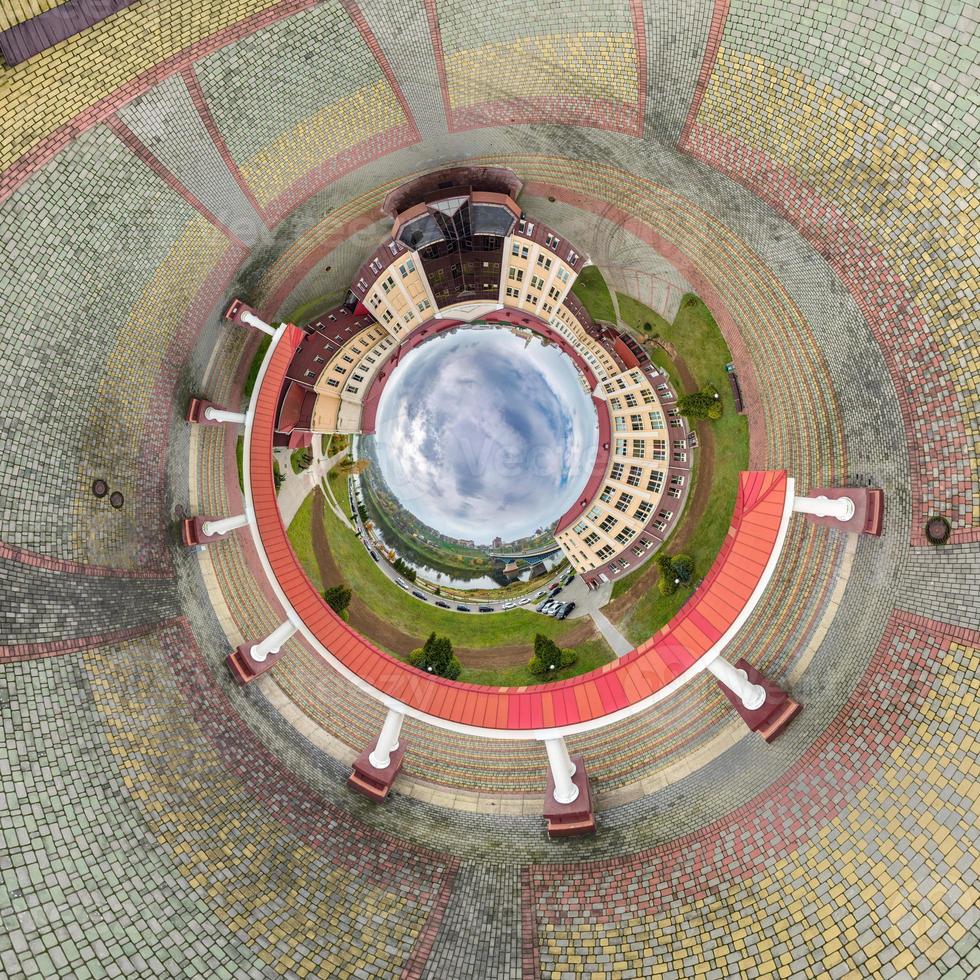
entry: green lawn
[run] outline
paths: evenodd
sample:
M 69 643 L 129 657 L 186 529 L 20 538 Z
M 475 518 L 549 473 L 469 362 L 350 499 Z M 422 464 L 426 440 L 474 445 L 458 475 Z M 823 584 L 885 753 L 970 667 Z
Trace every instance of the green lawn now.
M 669 322 L 658 313 L 647 307 L 631 297 L 617 291 L 617 300 L 622 320 L 634 328 L 643 335 L 648 336 L 658 334 L 663 338 L 671 329 Z M 645 329 L 649 323 L 651 330 Z
M 573 283 L 572 292 L 583 304 L 593 319 L 600 319 L 616 323 L 616 315 L 609 289 L 598 267 L 593 264 L 585 268 Z
M 284 321 L 301 327 L 317 316 L 340 305 L 346 296 L 346 291 L 340 291 L 319 296 L 300 305 L 291 310 L 288 316 L 284 317 Z
M 463 683 L 468 683 L 492 686 L 529 686 L 563 680 L 598 668 L 614 659 L 612 652 L 605 640 L 600 637 L 571 648 L 575 650 L 578 658 L 575 664 L 551 674 L 547 677 L 538 677 L 530 673 L 525 666 L 489 669 L 486 670 L 464 666 L 458 680 Z
M 290 467 L 293 473 L 297 475 L 307 469 L 309 464 L 305 462 L 308 454 L 312 457 L 312 450 L 305 448 L 299 448 L 290 453 Z
M 252 361 L 244 383 L 243 389 L 245 397 L 250 399 L 261 366 L 272 339 L 269 335 L 263 335 Z
M 493 614 L 461 613 L 442 609 L 416 599 L 386 577 L 351 530 L 344 527 L 329 507 L 324 507 L 324 521 L 335 561 L 343 569 L 346 582 L 371 609 L 404 632 L 419 637 L 419 645 L 432 630 L 450 638 L 456 647 L 485 648 L 526 643 L 530 647 L 536 633 L 541 633 L 561 644 L 563 638 L 575 625 L 570 622 L 561 622 L 522 609 Z M 312 548 L 311 522 L 313 498 L 311 494 L 300 507 L 288 529 L 290 542 L 311 581 L 318 590 L 338 583 L 322 581 Z M 551 679 L 564 679 L 593 669 L 613 659 L 613 654 L 604 640 L 598 638 L 570 648 L 578 654 L 578 662 Z M 474 683 L 515 686 L 540 682 L 522 666 L 484 671 L 465 668 L 460 680 Z
M 733 514 L 739 473 L 748 466 L 748 419 L 736 413 L 730 386 L 725 374 L 725 365 L 732 356 L 708 308 L 691 293 L 683 298 L 675 323 L 657 331 L 672 343 L 699 386 L 714 384 L 721 396 L 724 411 L 720 420 L 700 424 L 711 426 L 716 440 L 710 493 L 704 514 L 693 529 L 684 550 L 694 558 L 696 565 L 695 583 L 708 572 L 723 543 Z M 691 589 L 681 589 L 672 596 L 663 598 L 654 587 L 635 596 L 635 601 L 618 624 L 630 641 L 637 644 L 648 638 L 672 617 L 690 594 Z M 621 315 L 632 327 L 651 321 L 652 311 L 632 300 L 625 306 L 620 298 Z M 627 593 L 646 570 L 645 566 L 615 583 L 613 599 Z M 668 554 L 675 553 L 672 543 L 690 518 L 685 513 L 664 547 Z M 664 352 L 655 350 L 653 359 L 659 364 L 671 366 Z
M 244 493 L 244 475 L 243 470 L 244 436 L 239 436 L 236 445 L 236 460 L 237 464 L 238 480 L 241 491 Z

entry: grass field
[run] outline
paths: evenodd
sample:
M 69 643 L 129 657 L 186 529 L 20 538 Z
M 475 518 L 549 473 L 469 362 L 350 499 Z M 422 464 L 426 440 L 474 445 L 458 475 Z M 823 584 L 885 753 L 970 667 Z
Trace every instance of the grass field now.
M 690 514 L 685 514 L 664 546 L 669 555 L 677 552 L 673 542 L 687 540 L 682 550 L 695 560 L 697 581 L 710 569 L 724 541 L 734 509 L 739 473 L 748 466 L 748 421 L 737 413 L 724 368 L 732 356 L 709 310 L 697 297 L 687 293 L 682 302 L 674 324 L 658 331 L 673 346 L 698 385 L 713 384 L 720 393 L 723 406 L 722 419 L 700 425 L 710 426 L 715 442 L 710 475 L 711 487 L 703 513 L 692 527 Z M 675 614 L 692 590 L 681 589 L 671 597 L 662 597 L 655 587 L 637 590 L 634 603 L 617 623 L 630 641 L 637 644 L 648 638 Z M 625 322 L 634 327 L 650 321 L 652 311 L 632 300 L 624 306 L 621 296 L 620 309 Z M 645 566 L 616 582 L 613 593 L 614 600 L 626 594 L 649 569 Z M 665 363 L 670 363 L 663 352 L 655 351 Z M 699 449 L 696 459 L 701 464 Z
M 251 364 L 243 386 L 243 391 L 246 398 L 250 398 L 252 394 L 263 360 L 270 345 L 272 338 L 268 335 L 264 335 L 259 344 Z
M 329 507 L 324 507 L 324 522 L 334 560 L 343 571 L 346 583 L 374 612 L 405 633 L 419 637 L 419 644 L 432 631 L 450 638 L 455 646 L 480 649 L 521 644 L 531 646 L 535 633 L 542 633 L 561 645 L 563 636 L 576 627 L 570 621 L 561 622 L 522 609 L 492 614 L 464 614 L 442 609 L 415 599 L 385 576 L 352 531 L 344 526 Z M 291 544 L 311 581 L 318 590 L 338 583 L 322 581 L 313 550 L 311 526 L 313 494 L 301 505 L 288 529 Z M 490 670 L 465 669 L 460 681 L 475 683 L 512 686 L 540 683 L 522 666 Z M 591 670 L 612 659 L 613 655 L 604 640 L 596 639 L 571 648 L 579 655 L 578 662 L 550 679 L 558 680 Z
M 582 302 L 593 319 L 600 319 L 615 323 L 616 315 L 610 292 L 601 272 L 597 266 L 593 265 L 586 267 L 573 283 L 572 292 Z

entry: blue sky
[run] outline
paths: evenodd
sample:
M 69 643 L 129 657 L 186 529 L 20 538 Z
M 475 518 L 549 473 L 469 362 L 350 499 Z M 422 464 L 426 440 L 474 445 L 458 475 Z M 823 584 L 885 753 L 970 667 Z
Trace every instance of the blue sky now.
M 570 506 L 586 481 L 596 453 L 598 433 L 594 409 L 572 361 L 557 348 L 532 339 L 530 346 L 504 329 L 463 329 L 438 336 L 405 355 L 383 393 L 377 419 L 377 452 L 386 482 L 405 507 L 426 523 L 450 537 L 470 538 L 484 544 L 499 534 L 505 541 L 518 538 L 552 522 Z

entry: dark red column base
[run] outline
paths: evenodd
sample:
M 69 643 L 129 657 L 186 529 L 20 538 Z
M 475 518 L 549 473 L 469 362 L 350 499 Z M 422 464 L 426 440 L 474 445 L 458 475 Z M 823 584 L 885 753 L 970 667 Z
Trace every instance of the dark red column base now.
M 388 795 L 401 768 L 406 747 L 403 741 L 399 741 L 399 748 L 391 753 L 389 766 L 383 770 L 377 770 L 371 765 L 369 757 L 377 744 L 377 738 L 355 759 L 347 786 L 376 802 L 382 802 Z
M 831 517 L 820 517 L 809 514 L 803 515 L 812 523 L 845 531 L 873 536 L 880 536 L 882 532 L 884 504 L 884 490 L 879 488 L 855 487 L 823 488 L 813 489 L 806 495 L 810 497 L 826 496 L 830 501 L 849 496 L 854 503 L 855 509 L 854 515 L 850 521 L 843 523 Z
M 185 547 L 193 547 L 198 545 L 204 543 L 205 537 L 202 530 L 202 525 L 209 518 L 203 517 L 195 517 L 186 519 L 181 522 L 181 536 L 182 542 Z M 212 536 L 206 540 L 216 540 Z
M 209 419 L 204 416 L 205 410 L 209 407 L 222 408 L 205 399 L 195 397 L 191 399 L 186 416 L 187 421 L 194 424 L 209 426 L 220 426 L 224 424 L 219 421 Z
M 579 788 L 579 795 L 571 804 L 560 804 L 554 800 L 554 780 L 549 765 L 544 811 L 548 834 L 550 838 L 590 835 L 597 832 L 590 785 L 582 756 L 571 756 L 577 769 L 571 781 Z
M 765 702 L 759 709 L 753 710 L 746 709 L 737 695 L 732 692 L 724 685 L 718 682 L 719 687 L 751 731 L 759 733 L 767 742 L 773 741 L 802 709 L 801 705 L 793 700 L 787 693 L 757 670 L 744 659 L 739 659 L 734 666 L 738 669 L 745 670 L 749 681 L 765 688 L 767 696 Z
M 243 685 L 248 683 L 271 668 L 283 654 L 284 650 L 269 654 L 263 662 L 255 662 L 248 652 L 253 644 L 247 643 L 236 648 L 226 659 L 226 663 L 231 674 L 238 683 Z
M 226 310 L 224 315 L 225 319 L 243 326 L 242 315 L 247 312 L 251 313 L 260 319 L 264 320 L 265 318 L 259 315 L 256 310 L 239 299 L 235 298 Z

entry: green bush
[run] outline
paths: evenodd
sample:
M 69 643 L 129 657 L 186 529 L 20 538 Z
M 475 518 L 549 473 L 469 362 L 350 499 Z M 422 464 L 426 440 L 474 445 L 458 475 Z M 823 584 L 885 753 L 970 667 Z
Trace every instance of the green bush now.
M 715 392 L 706 387 L 699 391 L 681 396 L 677 402 L 678 411 L 686 417 L 694 419 L 719 418 L 721 414 L 721 401 L 715 397 Z M 718 411 L 716 415 L 711 414 L 714 410 Z
M 675 578 L 680 580 L 681 583 L 685 584 L 691 581 L 694 575 L 695 562 L 689 555 L 681 554 L 670 559 L 670 566 Z
M 414 650 L 409 656 L 409 663 L 422 670 L 455 681 L 463 668 L 454 653 L 451 641 L 446 637 L 439 637 L 432 631 L 422 648 Z
M 662 596 L 668 596 L 676 592 L 677 586 L 675 582 L 676 577 L 670 557 L 664 553 L 660 553 L 657 558 L 657 562 L 660 572 L 660 578 L 658 584 L 658 590 Z
M 417 577 L 417 573 L 415 569 L 406 564 L 401 557 L 396 557 L 392 567 L 402 576 L 410 582 L 415 582 Z
M 328 588 L 323 593 L 323 598 L 327 603 L 338 615 L 342 615 L 347 609 L 352 597 L 352 590 L 342 583 Z
M 277 460 L 274 460 L 274 486 L 277 494 L 285 479 Z
M 534 644 L 534 654 L 528 664 L 528 669 L 534 676 L 544 676 L 555 672 L 575 663 L 578 655 L 571 651 L 562 649 L 551 639 L 540 634 L 536 634 Z

